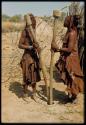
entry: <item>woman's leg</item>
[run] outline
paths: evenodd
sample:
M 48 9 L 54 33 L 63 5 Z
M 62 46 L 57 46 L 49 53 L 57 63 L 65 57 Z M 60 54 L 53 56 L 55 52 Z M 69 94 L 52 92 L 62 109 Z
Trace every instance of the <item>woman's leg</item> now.
M 23 90 L 25 98 L 27 95 L 28 97 L 27 90 L 28 90 L 28 86 L 26 82 L 26 66 L 25 62 L 23 62 L 22 67 L 23 80 Z
M 68 94 L 70 102 L 75 103 L 77 102 L 77 96 L 79 92 L 79 89 L 77 83 L 76 85 L 73 79 L 71 82 L 70 80 L 68 87 L 69 87 L 69 91 Z
M 36 83 L 34 83 L 32 84 L 33 94 L 33 99 L 36 95 Z
M 78 84 L 76 84 L 74 80 L 76 79 L 74 78 L 72 78 L 70 74 L 69 76 L 69 74 L 66 70 L 67 83 L 67 87 L 68 97 L 68 102 L 75 102 L 73 101 L 77 102 L 74 100 L 77 100 L 77 96 L 79 92 Z

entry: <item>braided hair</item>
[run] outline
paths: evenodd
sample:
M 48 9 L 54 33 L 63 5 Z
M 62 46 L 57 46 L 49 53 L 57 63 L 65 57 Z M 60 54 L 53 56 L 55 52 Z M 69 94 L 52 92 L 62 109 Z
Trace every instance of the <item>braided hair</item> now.
M 80 21 L 80 16 L 78 15 L 74 15 L 73 18 L 73 22 L 74 26 L 78 27 L 77 26 L 79 25 Z

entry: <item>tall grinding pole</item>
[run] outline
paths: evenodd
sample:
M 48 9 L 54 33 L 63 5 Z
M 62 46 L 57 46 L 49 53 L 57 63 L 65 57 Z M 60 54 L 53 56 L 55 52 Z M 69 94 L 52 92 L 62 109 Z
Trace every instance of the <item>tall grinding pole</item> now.
M 51 55 L 50 68 L 50 80 L 49 89 L 49 93 L 48 104 L 51 105 L 53 104 L 53 80 L 52 82 L 53 78 L 53 71 L 54 57 L 54 51 L 51 50 Z M 53 10 L 54 23 L 53 32 L 53 39 L 51 43 L 51 44 L 55 43 L 56 44 L 55 42 L 56 38 L 56 31 L 58 27 L 58 19 L 61 15 L 61 12 L 57 10 Z
M 44 63 L 43 59 L 44 60 L 42 55 L 42 51 L 43 49 L 41 47 L 41 51 L 39 53 L 39 57 L 42 71 L 45 83 L 46 89 L 46 95 L 48 100 L 49 96 L 48 87 L 47 72 L 46 68 L 44 64 Z M 27 27 L 28 34 L 30 30 L 31 32 L 31 34 L 33 38 L 34 39 L 33 44 L 35 47 L 35 48 L 39 47 L 38 40 L 37 42 L 36 37 L 32 27 L 32 24 L 29 14 L 28 14 L 24 16 L 26 23 L 27 21 L 28 29 Z

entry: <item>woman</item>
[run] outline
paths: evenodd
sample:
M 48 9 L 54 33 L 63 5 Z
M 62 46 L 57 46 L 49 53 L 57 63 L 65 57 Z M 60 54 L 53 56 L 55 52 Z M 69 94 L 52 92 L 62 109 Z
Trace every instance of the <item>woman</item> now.
M 39 82 L 40 80 L 40 73 L 39 62 L 38 51 L 36 50 L 39 50 L 39 44 L 38 47 L 35 47 L 33 36 L 31 32 L 31 30 L 28 30 L 29 28 L 27 21 L 26 20 L 26 25 L 23 31 L 22 32 L 21 37 L 19 41 L 19 47 L 20 49 L 24 49 L 24 53 L 23 55 L 20 63 L 21 65 L 23 76 L 23 80 L 24 84 L 23 85 L 25 98 L 27 95 L 27 91 L 28 85 L 32 86 L 33 92 L 33 98 L 35 97 L 36 91 L 36 82 Z M 35 35 L 36 24 L 36 21 L 34 16 L 31 14 L 27 15 L 30 16 L 31 24 L 32 22 L 32 28 Z
M 59 49 L 58 49 L 57 45 L 53 44 L 52 43 L 51 47 L 54 52 L 60 52 L 61 54 L 60 58 L 55 65 L 60 73 L 61 74 L 61 78 L 66 85 L 67 85 L 67 89 L 66 89 L 68 93 L 69 100 L 75 103 L 77 99 L 77 96 L 79 92 L 83 92 L 83 74 L 81 70 L 79 58 L 78 53 L 78 42 L 77 38 L 78 34 L 77 32 L 78 18 L 75 14 L 74 16 L 67 16 L 65 19 L 64 23 L 64 27 L 67 27 L 67 32 L 65 36 L 65 40 L 63 44 L 63 47 Z

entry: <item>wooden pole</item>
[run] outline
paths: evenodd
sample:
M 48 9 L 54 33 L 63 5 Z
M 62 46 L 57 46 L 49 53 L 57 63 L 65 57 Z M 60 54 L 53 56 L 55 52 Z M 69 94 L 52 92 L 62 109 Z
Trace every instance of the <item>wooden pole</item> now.
M 54 51 L 51 50 L 51 55 L 50 68 L 50 80 L 49 93 L 49 98 L 48 103 L 49 105 L 53 104 L 53 82 L 52 84 L 53 76 L 53 67 L 54 55 Z M 53 35 L 53 39 L 51 44 L 54 43 L 55 43 L 56 36 L 56 32 L 58 23 L 58 16 L 59 18 L 61 14 L 58 10 L 54 10 L 53 12 L 54 22 Z
M 39 57 L 42 71 L 45 83 L 46 89 L 46 93 L 47 99 L 49 97 L 48 86 L 47 73 L 46 67 L 45 67 L 42 54 L 42 48 L 39 54 Z M 34 42 L 38 47 L 39 45 L 37 41 L 32 27 L 32 23 L 29 15 L 27 15 L 29 14 L 25 15 L 25 21 L 27 22 L 28 26 L 28 30 L 30 30 L 32 34 L 34 41 Z

